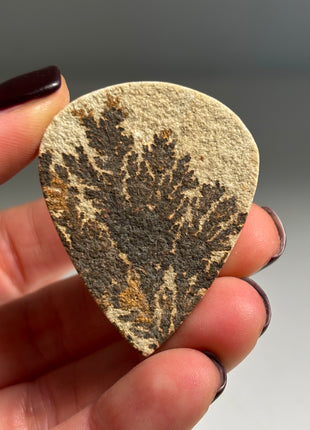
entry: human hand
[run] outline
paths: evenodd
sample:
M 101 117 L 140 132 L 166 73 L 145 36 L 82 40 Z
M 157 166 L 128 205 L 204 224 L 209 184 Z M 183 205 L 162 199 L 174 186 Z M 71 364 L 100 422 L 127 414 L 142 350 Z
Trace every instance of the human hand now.
M 183 430 L 192 428 L 224 386 L 225 374 L 240 362 L 252 349 L 269 322 L 270 310 L 267 297 L 255 284 L 241 279 L 254 273 L 283 251 L 285 239 L 281 224 L 273 213 L 253 204 L 245 225 L 235 246 L 216 280 L 196 308 L 172 337 L 152 356 L 145 359 L 124 340 L 101 312 L 78 276 L 60 280 L 63 275 L 73 268 L 56 232 L 47 210 L 44 199 L 3 211 L 0 215 L 0 364 L 0 429 L 74 429 L 93 430 L 97 429 L 156 430 L 160 429 Z M 4 182 L 24 167 L 37 155 L 40 139 L 53 116 L 69 102 L 67 85 L 56 69 L 50 69 L 45 76 L 45 85 L 41 81 L 37 99 L 23 99 L 14 93 L 9 107 L 4 102 L 9 94 L 0 86 L 0 182 Z M 215 361 L 212 353 L 219 358 L 222 365 Z

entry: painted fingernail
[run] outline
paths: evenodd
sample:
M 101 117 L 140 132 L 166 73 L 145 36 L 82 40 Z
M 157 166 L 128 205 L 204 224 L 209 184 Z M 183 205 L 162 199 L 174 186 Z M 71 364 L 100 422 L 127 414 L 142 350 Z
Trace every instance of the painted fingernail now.
M 45 68 L 21 75 L 4 82 L 0 84 L 0 110 L 15 106 L 28 101 L 46 96 L 51 94 L 61 87 L 61 74 L 59 69 L 55 66 L 50 66 Z
M 264 267 L 265 268 L 269 266 L 277 260 L 283 253 L 285 249 L 286 245 L 286 233 L 283 225 L 279 217 L 271 208 L 267 207 L 264 206 L 263 209 L 270 215 L 274 222 L 278 231 L 279 236 L 280 240 L 280 246 L 278 251 L 269 261 Z
M 222 394 L 227 384 L 227 374 L 225 369 L 221 361 L 220 360 L 213 352 L 204 350 L 206 351 L 201 351 L 210 359 L 211 359 L 217 368 L 219 372 L 221 380 L 220 386 L 219 387 L 213 400 L 213 402 Z
M 271 308 L 269 300 L 266 294 L 262 288 L 253 280 L 249 278 L 243 278 L 244 282 L 245 281 L 253 287 L 258 293 L 261 297 L 265 306 L 266 314 L 266 321 L 261 333 L 260 336 L 263 335 L 269 326 L 271 319 Z

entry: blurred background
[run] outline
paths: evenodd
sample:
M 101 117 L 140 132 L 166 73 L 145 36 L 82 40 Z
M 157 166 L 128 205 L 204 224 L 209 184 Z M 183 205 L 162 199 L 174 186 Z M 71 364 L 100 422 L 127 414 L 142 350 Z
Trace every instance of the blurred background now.
M 16 75 L 52 64 L 59 65 L 66 79 L 73 98 L 111 84 L 135 80 L 161 80 L 182 84 L 206 93 L 222 101 L 240 116 L 254 136 L 261 154 L 261 167 L 259 183 L 255 201 L 259 204 L 272 207 L 281 217 L 286 227 L 288 238 L 287 251 L 279 261 L 254 277 L 269 295 L 273 311 L 273 318 L 269 329 L 259 341 L 256 350 L 236 369 L 230 373 L 226 391 L 211 407 L 208 414 L 196 425 L 195 430 L 228 428 L 232 430 L 302 429 L 307 428 L 309 395 L 307 390 L 310 379 L 309 362 L 310 290 L 306 270 L 309 258 L 309 219 L 310 201 L 308 164 L 310 156 L 309 133 L 310 97 L 310 0 L 148 0 L 87 1 L 73 0 L 44 2 L 37 0 L 2 0 L 0 15 L 0 82 Z M 0 188 L 0 209 L 36 198 L 41 195 L 35 161 L 16 177 Z

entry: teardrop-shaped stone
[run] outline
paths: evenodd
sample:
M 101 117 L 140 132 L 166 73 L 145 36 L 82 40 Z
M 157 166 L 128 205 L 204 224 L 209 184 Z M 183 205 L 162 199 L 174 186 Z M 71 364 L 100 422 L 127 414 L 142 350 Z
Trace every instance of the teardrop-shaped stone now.
M 133 82 L 113 86 L 91 93 L 74 101 L 55 117 L 44 135 L 39 154 L 40 179 L 49 211 L 63 243 L 75 266 L 96 302 L 128 341 L 144 355 L 149 355 L 171 336 L 204 295 L 226 260 L 243 226 L 256 189 L 259 161 L 258 152 L 253 138 L 243 123 L 230 109 L 211 97 L 181 86 L 159 82 Z

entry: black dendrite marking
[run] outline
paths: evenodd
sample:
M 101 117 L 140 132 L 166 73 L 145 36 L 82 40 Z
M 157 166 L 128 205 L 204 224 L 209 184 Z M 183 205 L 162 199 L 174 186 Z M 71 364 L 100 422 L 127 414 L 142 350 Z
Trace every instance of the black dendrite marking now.
M 117 308 L 120 293 L 126 289 L 129 266 L 120 256 L 120 252 L 126 255 L 130 265 L 139 280 L 139 287 L 147 301 L 151 313 L 154 312 L 154 295 L 163 284 L 165 272 L 172 266 L 177 287 L 176 305 L 179 311 L 175 317 L 174 324 L 176 328 L 200 298 L 194 293 L 201 288 L 207 289 L 217 275 L 230 249 L 230 237 L 239 233 L 244 223 L 246 214 L 239 213 L 235 199 L 225 195 L 225 188 L 216 182 L 214 186 L 207 184 L 200 185 L 189 165 L 190 154 L 178 159 L 175 152 L 176 141 L 168 138 L 166 133 L 156 134 L 150 146 L 144 145 L 139 155 L 134 149 L 134 140 L 131 135 L 127 136 L 121 126 L 124 117 L 121 109 L 112 107 L 104 111 L 99 121 L 95 120 L 92 114 L 80 115 L 80 121 L 85 130 L 89 145 L 98 153 L 93 164 L 82 146 L 77 146 L 75 156 L 63 154 L 64 166 L 54 165 L 56 173 L 66 182 L 69 172 L 84 185 L 84 196 L 80 196 L 73 186 L 68 188 L 67 208 L 71 221 L 59 215 L 56 222 L 65 227 L 71 243 L 62 237 L 78 267 L 95 296 L 100 297 L 103 293 L 101 285 L 109 289 L 109 298 Z M 159 327 L 156 323 L 149 331 L 160 341 L 167 337 L 171 316 L 168 311 L 164 316 Z M 96 220 L 86 221 L 77 209 L 80 199 L 88 199 L 96 210 Z M 170 291 L 167 287 L 159 301 L 163 308 L 167 308 L 172 299 Z M 142 323 L 134 328 L 136 334 L 148 336 Z M 212 251 L 223 251 L 222 261 L 214 261 Z M 123 318 L 134 320 L 138 311 L 133 310 L 131 315 Z M 191 198 L 186 195 L 192 189 L 196 190 L 196 197 Z M 52 161 L 48 153 L 43 161 L 46 165 Z M 46 182 L 50 181 L 50 174 L 46 174 Z M 117 245 L 117 250 L 112 244 L 113 240 Z M 102 282 L 97 286 L 96 279 Z

